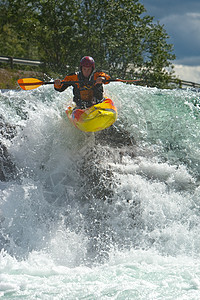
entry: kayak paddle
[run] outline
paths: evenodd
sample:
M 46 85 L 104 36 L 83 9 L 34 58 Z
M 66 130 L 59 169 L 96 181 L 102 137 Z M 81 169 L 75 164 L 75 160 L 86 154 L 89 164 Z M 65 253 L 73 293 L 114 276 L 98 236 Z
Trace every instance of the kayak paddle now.
M 110 79 L 106 80 L 103 80 L 103 82 L 124 82 L 127 83 L 125 82 L 129 83 L 133 82 L 142 81 L 140 79 L 130 80 L 116 79 Z
M 54 81 L 50 82 L 44 82 L 38 79 L 34 78 L 22 78 L 24 79 L 20 79 L 17 81 L 20 87 L 24 90 L 30 90 L 35 89 L 42 85 L 53 84 L 54 84 Z M 104 84 L 106 82 L 117 82 L 115 81 L 122 82 L 131 82 L 142 81 L 140 80 L 131 80 L 113 79 L 103 80 Z M 63 81 L 60 83 L 69 83 L 67 84 L 79 83 L 79 81 Z
M 35 89 L 42 85 L 50 84 L 54 84 L 54 81 L 50 82 L 44 82 L 38 79 L 32 78 L 22 78 L 24 79 L 20 79 L 17 81 L 20 87 L 24 90 L 30 90 Z M 67 83 L 71 84 L 73 83 L 77 83 L 80 81 L 66 81 L 68 82 L 62 81 L 62 83 Z

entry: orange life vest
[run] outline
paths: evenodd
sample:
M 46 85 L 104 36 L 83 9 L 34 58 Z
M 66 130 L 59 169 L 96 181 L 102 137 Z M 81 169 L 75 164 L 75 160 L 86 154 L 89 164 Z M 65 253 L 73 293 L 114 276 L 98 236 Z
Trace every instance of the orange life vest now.
M 61 92 L 65 90 L 68 86 L 73 86 L 74 102 L 78 105 L 76 106 L 80 106 L 82 102 L 87 102 L 88 104 L 93 102 L 93 100 L 98 100 L 97 102 L 103 99 L 103 88 L 102 84 L 95 84 L 96 79 L 99 77 L 105 77 L 108 81 L 111 77 L 107 74 L 103 72 L 92 72 L 92 73 L 89 78 L 85 78 L 82 73 L 81 71 L 79 72 L 68 75 L 64 78 L 65 83 L 60 86 L 55 86 L 55 89 Z M 80 81 L 77 83 L 71 83 L 73 81 Z M 67 81 L 71 81 L 70 82 L 70 84 L 67 84 Z M 104 83 L 108 85 L 109 82 Z

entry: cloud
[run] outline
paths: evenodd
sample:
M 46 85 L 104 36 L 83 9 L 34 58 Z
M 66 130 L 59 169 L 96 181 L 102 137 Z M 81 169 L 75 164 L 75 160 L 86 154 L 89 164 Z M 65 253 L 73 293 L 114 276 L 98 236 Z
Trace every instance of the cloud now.
M 141 2 L 144 6 L 147 11 L 147 14 L 155 17 L 156 20 L 160 20 L 165 17 L 174 14 L 179 15 L 183 15 L 186 13 L 195 12 L 199 12 L 200 10 L 200 1 L 198 0 L 189 0 L 191 1 L 185 0 L 169 0 L 165 1 L 157 0 L 141 0 Z
M 176 14 L 172 14 L 161 19 L 160 23 L 165 25 L 164 27 L 170 37 L 169 42 L 174 44 L 174 51 L 178 59 L 182 59 L 185 57 L 195 57 L 195 56 L 199 57 L 200 41 L 200 13 L 186 13 L 182 15 Z
M 146 14 L 154 17 L 155 22 L 159 21 L 161 25 L 164 24 L 164 28 L 168 34 L 169 38 L 168 42 L 174 45 L 174 53 L 177 58 L 176 63 L 179 64 L 195 65 L 200 64 L 200 60 L 199 59 L 200 55 L 199 51 L 200 47 L 200 0 L 169 0 L 165 1 L 157 0 L 141 0 L 141 2 L 147 10 Z
M 175 64 L 174 67 L 175 75 L 180 79 L 197 83 L 200 83 L 200 66 L 188 66 Z
M 200 66 L 200 55 L 196 56 L 189 56 L 183 57 L 179 59 L 177 59 L 173 62 L 171 63 L 179 65 L 198 66 Z
M 200 33 L 200 13 L 186 13 L 182 15 L 176 14 L 172 14 L 161 19 L 160 22 L 161 23 L 166 25 L 168 29 L 172 32 L 179 33 L 183 36 L 186 36 L 183 34 L 193 33 L 192 36 Z M 198 36 L 195 37 L 198 38 Z

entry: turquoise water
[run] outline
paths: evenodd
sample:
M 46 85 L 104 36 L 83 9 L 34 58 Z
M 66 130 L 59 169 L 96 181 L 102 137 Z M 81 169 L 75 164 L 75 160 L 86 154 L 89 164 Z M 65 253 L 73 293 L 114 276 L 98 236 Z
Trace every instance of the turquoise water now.
M 46 86 L 30 91 L 8 91 L 0 93 L 1 142 L 7 150 L 7 165 L 3 164 L 4 178 L 0 183 L 0 295 L 1 299 L 146 299 L 200 299 L 200 114 L 200 93 L 194 90 L 161 90 L 118 83 L 111 83 L 105 86 L 105 93 L 115 101 L 119 115 L 111 133 L 107 130 L 101 134 L 85 134 L 70 125 L 64 111 L 72 98 L 71 88 L 61 94 L 54 91 L 52 87 Z

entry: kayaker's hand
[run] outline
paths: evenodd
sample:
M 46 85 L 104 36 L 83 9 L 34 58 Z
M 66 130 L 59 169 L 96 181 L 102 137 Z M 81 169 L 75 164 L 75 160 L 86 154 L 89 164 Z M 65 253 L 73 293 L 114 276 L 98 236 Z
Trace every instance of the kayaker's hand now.
M 60 79 L 56 79 L 54 82 L 54 87 L 56 88 L 60 88 L 62 84 L 61 85 L 61 80 Z
M 105 79 L 105 77 L 98 77 L 96 80 L 95 86 L 97 84 L 102 84 Z

